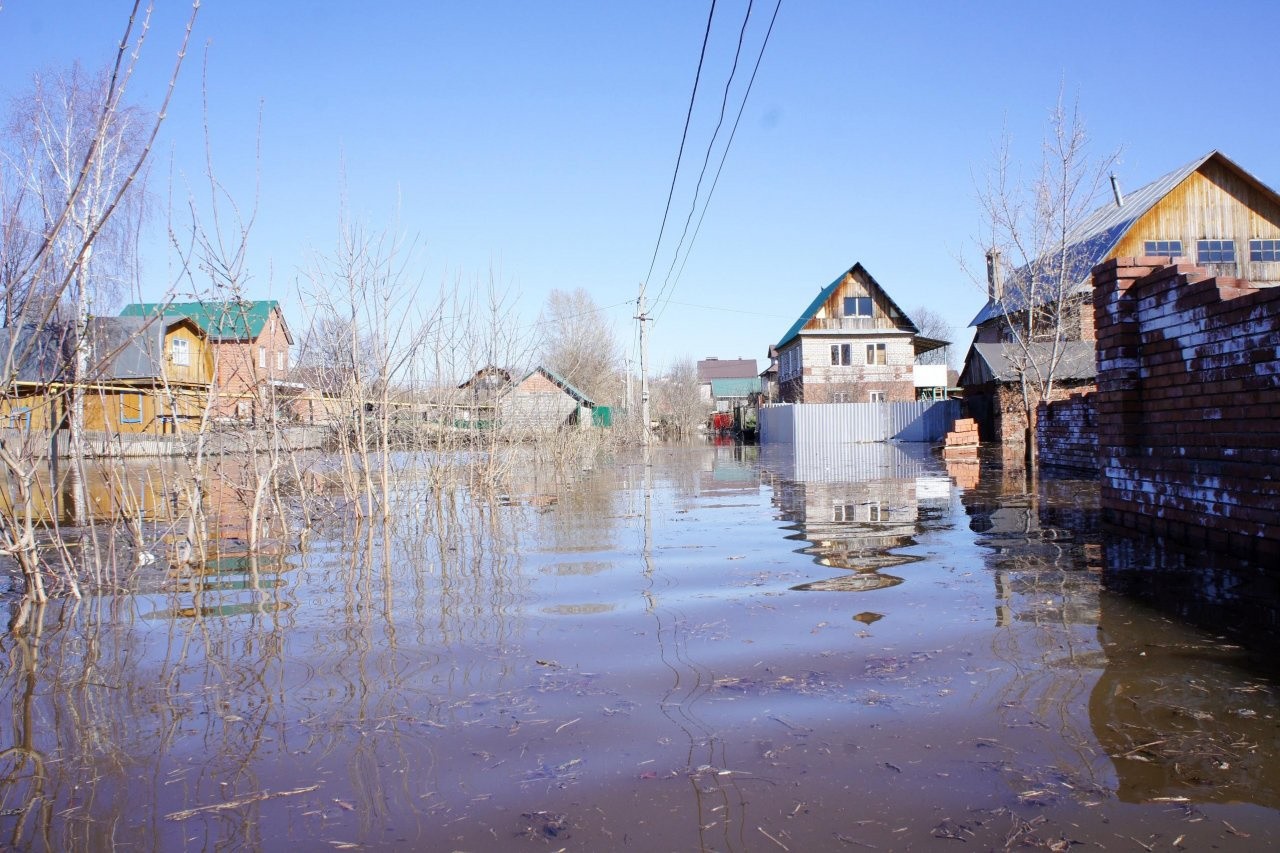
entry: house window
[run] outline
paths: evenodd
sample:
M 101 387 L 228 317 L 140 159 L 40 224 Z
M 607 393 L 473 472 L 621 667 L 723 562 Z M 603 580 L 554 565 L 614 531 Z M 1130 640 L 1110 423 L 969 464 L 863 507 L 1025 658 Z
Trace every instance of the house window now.
M 857 517 L 856 512 L 857 508 L 856 505 L 851 505 L 833 504 L 832 519 L 834 522 L 855 521 Z
M 258 366 L 265 369 L 267 366 L 267 352 L 265 346 L 260 346 L 258 352 Z
M 1154 240 L 1144 242 L 1144 254 L 1148 256 L 1165 256 L 1180 257 L 1183 255 L 1182 240 Z
M 31 419 L 31 412 L 30 408 L 23 407 L 12 410 L 9 414 L 8 419 L 10 428 L 18 429 L 26 431 L 30 431 Z
M 1206 239 L 1197 241 L 1197 263 L 1233 263 L 1236 261 L 1234 240 Z
M 1249 241 L 1250 261 L 1259 262 L 1271 262 L 1280 261 L 1280 239 L 1253 239 Z
M 871 365 L 886 365 L 886 346 L 884 343 L 866 344 L 866 364 Z
M 886 402 L 886 391 L 869 391 L 869 402 L 874 403 L 882 403 Z
M 867 510 L 866 519 L 869 522 L 881 522 L 885 520 L 881 503 L 878 501 L 872 501 L 865 505 Z
M 872 299 L 869 297 L 844 297 L 844 316 L 849 317 L 872 317 Z
M 174 338 L 171 342 L 171 361 L 176 366 L 188 366 L 190 363 L 189 342 L 185 339 L 179 338 Z
M 276 351 L 276 370 L 282 372 L 285 370 L 285 353 L 282 351 Z
M 833 366 L 840 364 L 840 349 L 839 345 L 832 344 L 831 347 L 831 363 Z
M 851 365 L 852 361 L 852 349 L 851 344 L 843 344 L 841 347 L 841 364 L 845 366 Z
M 127 423 L 132 424 L 141 423 L 143 406 L 142 394 L 122 394 L 120 398 L 120 423 Z

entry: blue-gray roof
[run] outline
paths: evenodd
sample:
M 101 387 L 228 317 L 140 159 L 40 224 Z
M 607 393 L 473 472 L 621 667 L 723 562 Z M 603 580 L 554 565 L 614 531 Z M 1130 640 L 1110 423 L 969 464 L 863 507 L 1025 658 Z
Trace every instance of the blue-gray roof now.
M 856 271 L 860 271 L 866 278 L 885 298 L 898 313 L 902 319 L 898 327 L 918 334 L 918 328 L 893 300 L 884 289 L 859 262 L 841 274 L 831 283 L 822 289 L 816 297 L 777 343 L 776 348 L 781 349 L 797 337 L 806 324 L 812 319 L 825 303 L 836 291 L 847 276 Z
M 1110 202 L 1097 208 L 1075 227 L 1067 239 L 1074 293 L 1084 293 L 1090 291 L 1092 268 L 1106 259 L 1137 221 L 1179 185 L 1211 159 L 1218 158 L 1265 189 L 1266 185 L 1220 153 L 1214 150 L 1130 193 L 1125 193 L 1123 206 Z M 1010 311 L 1017 311 L 1023 306 L 1010 304 L 1007 296 L 1003 306 L 989 300 L 969 324 L 972 328 Z M 1011 273 L 1010 279 L 1015 285 L 1012 292 L 1016 292 L 1016 281 L 1027 274 L 1025 266 Z

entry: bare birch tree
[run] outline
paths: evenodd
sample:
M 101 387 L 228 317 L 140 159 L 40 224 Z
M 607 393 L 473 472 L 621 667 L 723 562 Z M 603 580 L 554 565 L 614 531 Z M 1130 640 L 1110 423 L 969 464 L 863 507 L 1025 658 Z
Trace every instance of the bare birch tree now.
M 1029 179 L 1020 179 L 1011 160 L 1008 133 L 1002 138 L 984 188 L 979 189 L 988 271 L 985 279 L 991 305 L 1001 321 L 1006 359 L 1018 377 L 1028 471 L 1035 469 L 1035 415 L 1038 403 L 1052 399 L 1068 342 L 1077 338 L 1068 332 L 1070 315 L 1079 311 L 1084 298 L 1079 287 L 1089 273 L 1090 250 L 1079 229 L 1102 196 L 1118 152 L 1099 157 L 1090 152 L 1089 138 L 1075 103 L 1067 109 L 1060 98 L 1050 115 L 1038 168 Z

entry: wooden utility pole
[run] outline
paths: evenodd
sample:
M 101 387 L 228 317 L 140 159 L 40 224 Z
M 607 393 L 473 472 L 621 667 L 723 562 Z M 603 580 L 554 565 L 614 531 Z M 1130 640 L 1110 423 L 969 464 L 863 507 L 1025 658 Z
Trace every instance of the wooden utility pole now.
M 646 322 L 650 320 L 646 313 L 645 285 L 642 281 L 639 291 L 637 319 L 640 323 L 640 330 L 641 416 L 643 444 L 647 447 L 650 443 L 650 430 L 648 344 Z

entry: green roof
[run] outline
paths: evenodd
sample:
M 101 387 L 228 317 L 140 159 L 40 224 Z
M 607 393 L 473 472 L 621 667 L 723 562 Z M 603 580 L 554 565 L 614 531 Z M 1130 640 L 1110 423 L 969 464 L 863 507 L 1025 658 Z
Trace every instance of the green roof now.
M 819 292 L 817 296 L 777 343 L 776 348 L 780 350 L 797 337 L 810 320 L 812 320 L 828 299 L 839 287 L 847 276 L 860 269 L 867 279 L 898 313 L 902 319 L 899 328 L 918 334 L 918 328 L 871 275 L 860 263 L 856 263 Z
M 243 301 L 222 301 L 155 303 L 135 303 L 125 306 L 120 316 L 142 316 L 187 317 L 197 324 L 212 341 L 231 341 L 254 340 L 261 335 L 272 310 L 280 308 L 277 300 Z M 286 337 L 292 344 L 292 337 L 286 324 L 284 328 Z
M 760 380 L 757 376 L 749 378 L 717 379 L 711 380 L 711 389 L 712 397 L 717 399 L 747 397 L 751 394 L 761 392 Z

